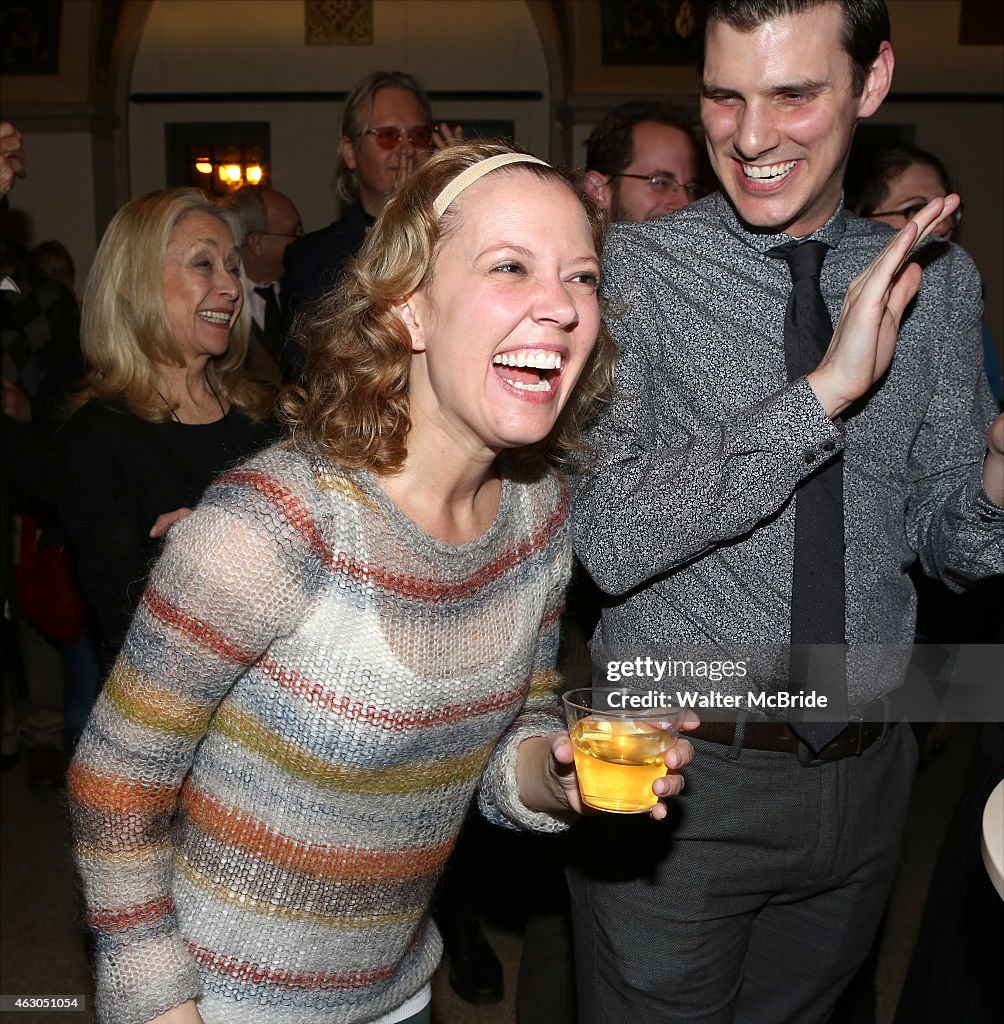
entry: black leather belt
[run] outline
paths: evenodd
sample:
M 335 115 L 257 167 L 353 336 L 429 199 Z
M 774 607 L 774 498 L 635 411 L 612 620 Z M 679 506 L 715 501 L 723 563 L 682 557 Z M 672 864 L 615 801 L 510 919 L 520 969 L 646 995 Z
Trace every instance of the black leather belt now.
M 804 766 L 834 761 L 860 754 L 878 740 L 888 728 L 884 719 L 885 709 L 882 702 L 878 701 L 859 711 L 852 711 L 850 724 L 827 745 L 814 754 L 785 722 L 746 721 L 741 743 L 742 749 L 795 753 Z M 718 744 L 731 746 L 735 743 L 737 724 L 733 722 L 703 722 L 699 728 L 688 733 L 692 737 Z

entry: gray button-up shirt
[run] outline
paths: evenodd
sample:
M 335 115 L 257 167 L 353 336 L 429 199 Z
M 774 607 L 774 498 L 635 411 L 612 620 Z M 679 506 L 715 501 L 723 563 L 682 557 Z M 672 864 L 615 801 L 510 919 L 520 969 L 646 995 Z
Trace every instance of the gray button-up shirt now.
M 906 571 L 915 560 L 952 586 L 1004 570 L 1004 512 L 989 501 L 981 488 L 985 435 L 995 409 L 982 369 L 980 280 L 965 252 L 949 245 L 926 267 L 920 293 L 905 317 L 891 369 L 867 397 L 850 408 L 839 425 L 830 421 L 805 379 L 787 383 L 782 327 L 791 280 L 786 263 L 764 254 L 790 237 L 746 230 L 725 197 L 716 193 L 665 218 L 610 229 L 604 268 L 608 327 L 619 346 L 617 381 L 621 394 L 595 428 L 596 464 L 577 489 L 573 517 L 577 555 L 600 587 L 617 599 L 605 610 L 593 645 L 732 648 L 784 645 L 789 639 L 795 486 L 840 449 L 845 452 L 846 634 L 852 649 L 848 684 L 851 703 L 871 701 L 898 685 L 899 678 L 877 677 L 872 658 L 854 658 L 854 645 L 909 644 L 913 639 L 916 597 Z M 848 285 L 891 236 L 887 227 L 840 210 L 813 237 L 830 244 L 820 285 L 835 324 Z

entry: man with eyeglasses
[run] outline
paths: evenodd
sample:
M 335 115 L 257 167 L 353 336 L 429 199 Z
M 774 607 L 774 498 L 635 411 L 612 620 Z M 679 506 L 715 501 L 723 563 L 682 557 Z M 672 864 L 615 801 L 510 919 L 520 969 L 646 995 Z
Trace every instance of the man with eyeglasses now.
M 240 225 L 240 250 L 243 269 L 249 283 L 247 299 L 252 321 L 252 335 L 247 362 L 248 372 L 253 379 L 277 384 L 281 378 L 282 354 L 285 331 L 285 296 L 281 290 L 284 272 L 283 257 L 288 244 L 303 234 L 302 219 L 294 203 L 285 195 L 271 188 L 248 185 L 241 188 L 230 197 L 230 203 Z
M 671 106 L 656 102 L 638 101 L 623 104 L 611 110 L 595 128 L 587 140 L 586 172 L 583 182 L 585 190 L 607 214 L 611 222 L 643 222 L 677 210 L 706 193 L 701 180 L 699 152 L 692 120 Z
M 343 202 L 342 216 L 327 227 L 305 235 L 285 249 L 285 288 L 291 314 L 336 282 L 344 262 L 359 250 L 367 233 L 397 185 L 434 152 L 459 137 L 459 129 L 453 131 L 446 125 L 433 126 L 430 101 L 422 85 L 411 75 L 398 71 L 375 71 L 358 82 L 347 96 L 342 121 L 336 177 L 336 193 Z

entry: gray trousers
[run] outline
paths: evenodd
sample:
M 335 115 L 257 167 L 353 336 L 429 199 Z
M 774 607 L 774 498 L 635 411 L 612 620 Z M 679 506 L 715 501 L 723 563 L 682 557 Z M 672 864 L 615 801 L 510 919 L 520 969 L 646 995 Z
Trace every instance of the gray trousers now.
M 909 727 L 896 725 L 861 756 L 804 768 L 794 755 L 738 749 L 695 740 L 696 758 L 686 770 L 687 786 L 665 822 L 654 822 L 646 816 L 599 815 L 577 825 L 568 875 L 574 926 L 579 1020 L 586 1024 L 820 1024 L 870 950 L 897 866 L 899 845 L 916 761 L 916 745 Z

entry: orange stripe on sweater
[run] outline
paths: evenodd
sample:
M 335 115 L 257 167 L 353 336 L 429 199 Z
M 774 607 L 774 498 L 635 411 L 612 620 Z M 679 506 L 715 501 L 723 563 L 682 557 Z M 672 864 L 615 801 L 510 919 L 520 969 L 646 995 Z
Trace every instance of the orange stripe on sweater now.
M 252 816 L 216 800 L 204 791 L 189 785 L 182 798 L 181 807 L 195 826 L 205 834 L 225 844 L 242 850 L 255 857 L 324 881 L 380 882 L 402 880 L 434 874 L 446 862 L 453 845 L 453 839 L 437 844 L 404 849 L 360 849 L 345 845 L 309 844 L 277 832 Z
M 551 540 L 556 527 L 564 517 L 564 510 L 558 509 L 527 540 L 487 563 L 473 575 L 452 583 L 426 578 L 401 576 L 382 566 L 362 562 L 339 552 L 329 563 L 331 568 L 361 582 L 374 585 L 385 592 L 396 594 L 407 599 L 431 602 L 454 601 L 473 597 L 538 551 L 543 550 Z
M 135 782 L 87 767 L 78 760 L 73 760 L 67 775 L 67 784 L 70 795 L 87 808 L 101 812 L 117 814 L 156 813 L 174 810 L 177 788 L 171 784 L 159 786 L 153 784 Z
M 142 604 L 150 614 L 172 628 L 187 634 L 218 656 L 229 662 L 249 666 L 257 656 L 243 650 L 227 638 L 223 633 L 194 616 L 187 613 L 171 602 L 156 590 L 152 585 L 148 585 L 142 599 Z
M 300 989 L 320 991 L 371 987 L 393 974 L 398 968 L 398 963 L 368 970 L 357 970 L 342 974 L 300 973 L 287 970 L 276 970 L 234 957 L 227 957 L 215 951 L 186 940 L 185 944 L 190 954 L 203 968 L 212 973 L 255 984 L 288 990 Z
M 342 573 L 361 582 L 373 585 L 384 591 L 411 599 L 431 602 L 462 599 L 476 595 L 478 591 L 494 582 L 520 562 L 547 546 L 556 529 L 567 516 L 569 508 L 568 488 L 562 481 L 557 507 L 528 539 L 489 562 L 471 577 L 448 584 L 429 578 L 401 576 L 385 567 L 361 561 L 341 552 L 335 553 L 325 541 L 315 521 L 301 501 L 286 487 L 258 471 L 235 470 L 223 475 L 219 481 L 250 487 L 276 506 L 332 571 Z
M 454 723 L 508 707 L 522 700 L 527 686 L 522 682 L 506 691 L 499 692 L 474 703 L 450 705 L 438 710 L 425 709 L 410 711 L 381 707 L 351 699 L 346 696 L 325 691 L 321 685 L 310 680 L 297 671 L 279 664 L 267 654 L 260 660 L 259 667 L 290 693 L 323 710 L 337 714 L 349 719 L 362 721 L 393 731 L 403 731 L 413 728 L 422 728 Z
M 304 537 L 310 547 L 327 560 L 331 552 L 314 519 L 300 500 L 294 495 L 293 491 L 260 471 L 238 469 L 224 474 L 219 479 L 220 483 L 235 484 L 248 487 L 258 493 L 281 511 L 294 528 Z
M 564 604 L 561 603 L 548 611 L 544 616 L 541 622 L 541 632 L 551 627 L 555 622 L 559 620 L 564 611 Z
M 115 910 L 108 909 L 95 912 L 87 917 L 87 922 L 92 929 L 105 932 L 117 930 L 152 921 L 174 912 L 175 906 L 173 899 L 169 894 L 156 899 L 140 904 L 125 907 Z

